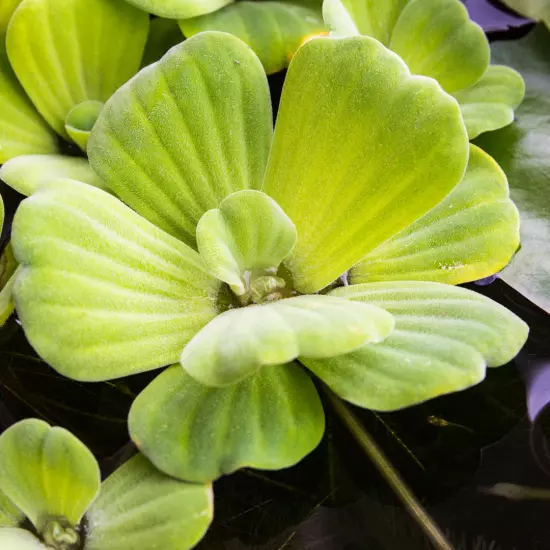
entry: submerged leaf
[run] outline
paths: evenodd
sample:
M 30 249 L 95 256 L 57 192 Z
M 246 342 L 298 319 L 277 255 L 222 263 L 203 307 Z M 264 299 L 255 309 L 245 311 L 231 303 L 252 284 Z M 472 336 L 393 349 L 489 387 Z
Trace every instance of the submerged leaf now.
M 183 350 L 180 361 L 184 369 L 198 381 L 210 386 L 225 386 L 246 378 L 263 366 L 280 365 L 301 357 L 331 357 L 354 350 L 368 342 L 380 342 L 393 330 L 394 323 L 392 316 L 382 309 L 333 297 L 318 295 L 309 295 L 280 300 L 269 303 L 230 310 L 218 316 L 196 335 Z
M 196 252 L 148 222 L 111 195 L 86 184 L 67 180 L 42 186 L 19 206 L 13 224 L 12 241 L 16 258 L 23 266 L 14 290 L 18 313 L 27 337 L 42 358 L 61 373 L 75 379 L 91 381 L 105 380 L 160 367 L 177 361 L 185 343 L 216 315 L 215 303 L 219 282 L 208 275 L 200 257 Z
M 192 548 L 203 536 L 212 520 L 213 510 L 213 496 L 210 486 L 185 483 L 162 474 L 143 455 L 137 455 L 115 471 L 101 486 L 101 493 L 86 514 L 87 523 L 85 550 L 134 550 L 138 548 L 148 549 L 161 548 L 165 550 L 186 550 Z
M 450 284 L 459 284 L 487 277 L 499 271 L 509 262 L 519 245 L 519 217 L 516 207 L 509 198 L 509 191 L 506 177 L 496 162 L 479 148 L 471 145 L 468 168 L 462 181 L 438 206 L 399 234 L 374 250 L 352 269 L 350 282 L 357 283 L 394 280 L 399 281 L 412 280 L 431 281 Z
M 247 285 L 246 276 L 252 270 L 263 270 L 276 269 L 293 248 L 297 238 L 295 226 L 273 199 L 258 191 L 244 190 L 232 194 L 222 201 L 219 208 L 207 211 L 200 220 L 197 229 L 197 242 L 199 251 L 211 274 L 230 285 L 234 292 L 239 296 L 245 294 Z
M 529 327 L 520 319 L 499 304 L 471 291 L 458 287 L 426 282 L 389 282 L 354 285 L 332 291 L 331 295 L 365 302 L 385 309 L 394 315 L 396 323 L 394 332 L 384 341 L 378 344 L 369 344 L 354 352 L 331 359 L 323 360 L 304 359 L 303 363 L 344 399 L 364 408 L 388 411 L 410 406 L 441 395 L 462 390 L 483 380 L 486 368 L 502 365 L 514 358 L 525 342 Z
M 66 519 L 73 527 L 78 525 L 85 511 L 97 495 L 100 485 L 100 477 L 99 466 L 89 449 L 69 432 L 62 428 L 50 426 L 41 420 L 29 419 L 20 422 L 7 429 L 0 437 L 0 490 L 7 495 L 28 518 L 40 533 L 51 519 L 60 517 Z
M 203 33 L 174 48 L 159 62 L 144 69 L 107 102 L 93 130 L 88 146 L 90 161 L 94 169 L 127 204 L 151 222 L 194 247 L 196 225 L 205 211 L 218 207 L 220 202 L 232 192 L 248 188 L 257 189 L 261 186 L 272 137 L 272 113 L 266 75 L 257 57 L 238 38 L 222 33 Z
M 227 32 L 237 36 L 252 48 L 262 62 L 267 74 L 273 74 L 287 67 L 294 54 L 306 38 L 326 31 L 323 21 L 317 11 L 309 7 L 275 1 L 254 2 L 249 0 L 231 4 L 219 11 L 198 18 L 181 20 L 179 24 L 184 36 L 189 37 L 201 32 L 211 30 Z
M 106 184 L 93 170 L 86 159 L 77 157 L 71 157 L 60 155 L 21 155 L 6 162 L 0 169 L 0 178 L 8 185 L 23 195 L 30 196 L 44 184 L 66 178 L 82 182 L 107 191 Z
M 274 143 L 263 190 L 275 199 L 296 225 L 298 232 L 297 246 L 285 262 L 293 276 L 295 288 L 302 293 L 312 293 L 324 288 L 376 247 L 409 225 L 439 203 L 462 178 L 468 159 L 468 140 L 458 105 L 431 79 L 411 75 L 401 59 L 372 38 L 355 37 L 344 39 L 313 39 L 300 48 L 291 65 L 285 83 L 275 133 Z
M 105 0 L 24 0 L 13 15 L 7 34 L 7 50 L 11 65 L 26 92 L 39 112 L 58 134 L 68 138 L 65 128 L 65 118 L 74 107 L 87 100 L 106 101 L 116 89 L 129 79 L 138 69 L 148 33 L 149 19 L 146 14 L 121 1 Z
M 261 369 L 257 374 L 227 388 L 210 388 L 197 382 L 178 366 L 171 367 L 156 378 L 136 399 L 130 411 L 129 426 L 131 437 L 139 448 L 161 471 L 178 478 L 195 482 L 208 482 L 243 467 L 276 470 L 294 465 L 318 446 L 324 431 L 324 413 L 319 397 L 311 380 L 298 364 L 290 364 Z
M 127 0 L 132 4 L 143 10 L 158 16 L 173 19 L 183 19 L 190 18 L 213 12 L 220 9 L 234 0 Z

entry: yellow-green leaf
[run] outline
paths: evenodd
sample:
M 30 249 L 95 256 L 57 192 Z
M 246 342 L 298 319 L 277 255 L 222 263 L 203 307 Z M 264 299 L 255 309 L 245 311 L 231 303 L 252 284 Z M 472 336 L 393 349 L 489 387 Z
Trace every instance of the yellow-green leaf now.
M 195 17 L 221 9 L 225 5 L 230 4 L 234 0 L 127 0 L 132 4 L 143 10 L 158 16 L 173 19 L 182 19 Z

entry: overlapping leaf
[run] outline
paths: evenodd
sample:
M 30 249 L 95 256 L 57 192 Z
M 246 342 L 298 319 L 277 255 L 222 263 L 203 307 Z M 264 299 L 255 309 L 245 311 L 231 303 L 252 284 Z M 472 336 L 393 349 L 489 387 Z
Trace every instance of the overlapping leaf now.
M 519 351 L 526 340 L 528 329 L 526 324 L 504 307 L 478 294 L 459 287 L 426 282 L 389 282 L 355 285 L 334 290 L 331 295 L 362 301 L 385 309 L 394 315 L 396 323 L 395 331 L 384 341 L 378 344 L 369 344 L 354 352 L 331 359 L 323 360 L 304 359 L 303 363 L 344 399 L 364 408 L 387 411 L 406 407 L 447 393 L 459 391 L 484 380 L 486 366 L 499 366 L 511 360 Z
M 149 22 L 148 16 L 125 2 L 110 0 L 24 0 L 13 15 L 7 34 L 7 51 L 12 66 L 28 96 L 44 118 L 58 134 L 68 138 L 65 128 L 65 117 L 74 107 L 87 100 L 106 101 L 114 91 L 131 77 L 138 69 L 147 37 Z
M 410 280 L 431 281 L 450 284 L 459 284 L 487 277 L 499 271 L 509 262 L 519 245 L 519 217 L 516 207 L 509 198 L 508 184 L 505 175 L 494 160 L 477 147 L 471 145 L 468 168 L 461 183 L 434 209 L 396 236 L 374 250 L 352 269 L 350 279 L 351 283 L 358 283 L 393 280 L 401 281 Z
M 0 528 L 0 547 L 4 550 L 48 550 L 34 535 L 24 529 L 12 528 Z
M 74 526 L 78 525 L 85 511 L 98 493 L 100 482 L 100 474 L 98 465 L 90 451 L 79 440 L 66 430 L 56 427 L 52 428 L 44 422 L 36 419 L 27 419 L 12 426 L 0 436 L 0 489 L 29 519 L 40 533 L 50 517 L 64 517 Z
M 158 16 L 173 19 L 183 19 L 195 17 L 215 11 L 220 9 L 234 0 L 127 0 L 132 4 L 143 10 Z
M 550 0 L 503 0 L 504 4 L 521 14 L 535 20 L 542 20 L 550 28 Z
M 178 478 L 195 482 L 207 482 L 244 467 L 274 470 L 294 465 L 317 446 L 324 432 L 324 415 L 322 406 L 314 385 L 301 367 L 293 363 L 261 369 L 257 374 L 227 388 L 210 388 L 195 381 L 177 365 L 160 374 L 138 397 L 130 410 L 129 425 L 131 436 L 140 449 L 161 471 Z
M 0 178 L 8 185 L 23 195 L 30 196 L 41 186 L 49 182 L 67 178 L 75 180 L 106 190 L 106 185 L 91 168 L 87 160 L 82 158 L 59 155 L 21 155 L 6 162 L 0 169 Z
M 309 7 L 294 4 L 275 1 L 254 2 L 250 1 L 243 1 L 232 4 L 221 10 L 198 18 L 181 20 L 179 24 L 184 35 L 189 37 L 203 31 L 212 30 L 227 32 L 235 35 L 248 44 L 261 60 L 268 74 L 276 73 L 287 67 L 293 55 L 307 37 L 327 31 L 318 11 Z
M 6 527 L 18 527 L 24 520 L 25 516 L 13 503 L 5 494 L 0 491 L 0 530 Z
M 300 48 L 290 67 L 283 92 L 272 151 L 263 190 L 275 199 L 296 225 L 299 237 L 297 245 L 285 263 L 292 273 L 295 287 L 299 292 L 312 293 L 325 287 L 376 247 L 409 225 L 439 203 L 462 178 L 467 163 L 468 141 L 458 105 L 433 80 L 411 75 L 401 59 L 372 38 L 356 37 L 344 39 L 313 39 Z
M 82 151 L 86 152 L 87 148 L 87 143 L 92 129 L 103 107 L 103 103 L 99 101 L 89 100 L 81 103 L 74 107 L 67 115 L 65 119 L 65 129 L 70 138 L 80 147 Z
M 141 455 L 137 455 L 113 473 L 102 485 L 100 494 L 86 515 L 87 525 L 85 550 L 125 550 L 162 548 L 164 550 L 186 550 L 192 548 L 202 538 L 212 519 L 213 509 L 213 498 L 210 486 L 186 483 L 176 480 L 161 473 Z
M 391 315 L 382 309 L 327 296 L 309 295 L 280 300 L 271 303 L 230 310 L 218 316 L 196 335 L 183 350 L 180 361 L 184 369 L 198 381 L 210 386 L 222 386 L 232 384 L 249 376 L 265 365 L 277 365 L 287 363 L 299 357 L 331 357 L 354 350 L 368 342 L 378 342 L 390 335 L 394 325 Z
M 247 188 L 256 189 L 261 186 L 272 137 L 272 115 L 266 76 L 258 59 L 241 40 L 224 33 L 203 33 L 174 48 L 158 63 L 144 69 L 130 82 L 119 90 L 105 106 L 93 131 L 88 146 L 88 152 L 93 168 L 126 203 L 154 224 L 191 245 L 195 245 L 195 230 L 200 217 L 209 209 L 218 207 L 220 202 L 232 192 Z
M 148 66 L 152 63 L 157 61 L 172 47 L 182 42 L 184 38 L 176 20 L 160 18 L 156 18 L 151 21 L 149 34 L 142 60 L 142 67 Z
M 19 317 L 30 343 L 47 362 L 66 376 L 82 380 L 104 380 L 163 366 L 177 361 L 184 346 L 191 337 L 216 315 L 215 300 L 219 282 L 207 274 L 199 254 L 148 222 L 112 196 L 89 185 L 67 180 L 42 186 L 18 208 L 13 224 L 12 241 L 16 257 L 23 266 L 14 290 Z

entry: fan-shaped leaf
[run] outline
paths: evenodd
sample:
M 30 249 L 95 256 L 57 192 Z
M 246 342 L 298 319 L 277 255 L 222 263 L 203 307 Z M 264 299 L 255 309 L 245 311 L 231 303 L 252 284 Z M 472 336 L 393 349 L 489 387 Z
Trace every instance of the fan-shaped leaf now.
M 519 215 L 515 206 L 509 198 L 509 191 L 506 177 L 496 162 L 479 148 L 471 145 L 468 168 L 462 181 L 437 207 L 393 238 L 377 248 L 352 269 L 350 281 L 356 283 L 395 280 L 399 281 L 412 280 L 432 281 L 450 284 L 459 284 L 487 277 L 499 271 L 509 262 L 519 245 Z
M 236 38 L 224 33 L 203 33 L 174 48 L 158 63 L 144 69 L 130 82 L 119 90 L 105 106 L 93 131 L 88 147 L 90 161 L 95 170 L 126 203 L 156 225 L 191 245 L 195 245 L 195 230 L 200 217 L 209 209 L 218 207 L 220 202 L 234 191 L 261 186 L 272 137 L 272 115 L 266 76 L 259 61 L 246 45 Z
M 490 56 L 489 44 L 481 27 L 469 19 L 468 12 L 460 0 L 412 0 L 406 6 L 400 16 L 393 31 L 389 47 L 403 58 L 413 74 L 425 75 L 436 79 L 447 92 L 453 92 L 470 86 L 480 79 L 488 67 Z
M 21 155 L 6 162 L 0 169 L 0 178 L 8 185 L 20 193 L 27 196 L 31 195 L 41 186 L 49 182 L 67 178 L 79 181 L 102 189 L 107 190 L 106 184 L 93 170 L 86 159 L 59 155 Z
M 261 369 L 256 375 L 227 388 L 210 388 L 197 382 L 178 366 L 171 367 L 154 380 L 138 397 L 131 408 L 129 422 L 131 437 L 145 455 L 161 470 L 170 475 L 189 481 L 206 482 L 244 467 L 274 470 L 294 465 L 317 446 L 324 432 L 324 414 L 319 397 L 311 380 L 299 365 L 293 363 Z
M 219 283 L 207 274 L 199 255 L 182 243 L 155 227 L 112 196 L 91 186 L 72 181 L 60 181 L 43 186 L 21 204 L 14 219 L 12 241 L 16 257 L 23 266 L 14 291 L 19 316 L 28 339 L 40 355 L 62 374 L 80 380 L 104 380 L 163 366 L 177 361 L 186 342 L 216 314 L 214 303 Z
M 380 342 L 390 334 L 394 325 L 392 317 L 384 310 L 349 301 L 327 296 L 311 295 L 279 300 L 271 303 L 230 310 L 217 317 L 195 336 L 183 350 L 180 361 L 185 370 L 197 380 L 210 386 L 222 386 L 232 384 L 249 376 L 263 366 L 284 364 L 298 357 L 331 357 L 354 350 L 368 342 Z
M 65 517 L 73 527 L 78 525 L 85 511 L 98 493 L 100 484 L 100 474 L 97 462 L 87 447 L 68 431 L 58 427 L 53 428 L 43 421 L 35 419 L 26 419 L 5 430 L 0 437 L 0 489 L 29 519 L 40 533 L 51 517 Z
M 67 115 L 65 122 L 65 129 L 70 138 L 80 147 L 82 151 L 86 152 L 88 140 L 92 129 L 103 107 L 103 103 L 98 101 L 90 100 L 82 103 L 74 107 Z
M 468 132 L 469 138 L 472 139 L 484 132 L 495 130 L 506 126 L 514 121 L 514 109 L 522 102 L 525 92 L 525 84 L 521 75 L 511 68 L 500 65 L 490 65 L 481 79 L 470 87 L 453 94 L 459 103 Z
M 295 226 L 273 199 L 258 191 L 244 190 L 232 194 L 221 202 L 219 209 L 207 211 L 200 220 L 197 229 L 197 242 L 199 251 L 212 275 L 229 284 L 239 297 L 246 293 L 246 271 L 276 269 L 293 248 L 297 238 Z
M 394 315 L 396 322 L 395 331 L 382 343 L 369 345 L 349 354 L 326 360 L 304 359 L 304 364 L 325 382 L 342 398 L 362 407 L 387 411 L 406 407 L 448 393 L 462 390 L 483 380 L 486 366 L 497 366 L 507 363 L 518 353 L 527 338 L 528 328 L 524 322 L 499 304 L 471 291 L 458 287 L 425 282 L 389 282 L 349 286 L 332 291 L 332 295 L 362 301 L 385 309 Z
M 141 9 L 158 16 L 173 19 L 183 19 L 195 17 L 215 11 L 220 9 L 234 0 L 127 0 L 132 4 Z
M 183 20 L 179 22 L 182 31 L 185 36 L 189 37 L 203 31 L 212 30 L 228 32 L 235 35 L 248 44 L 261 60 L 267 74 L 277 73 L 287 67 L 294 54 L 307 37 L 327 31 L 323 22 L 317 11 L 310 8 L 289 3 L 270 1 L 261 2 L 243 1 L 232 4 L 221 10 L 198 18 Z
M 149 19 L 147 15 L 124 2 L 113 0 L 24 0 L 13 15 L 7 34 L 7 51 L 12 66 L 20 82 L 37 109 L 57 133 L 66 137 L 65 118 L 74 107 L 87 100 L 106 101 L 116 89 L 129 79 L 138 69 L 148 33 Z
M 185 483 L 162 474 L 143 455 L 136 455 L 113 473 L 102 485 L 100 494 L 86 515 L 87 523 L 86 550 L 134 550 L 138 548 L 148 549 L 161 548 L 165 550 L 186 550 L 192 548 L 203 536 L 212 520 L 213 508 L 213 496 L 210 486 Z
M 274 198 L 296 225 L 298 232 L 298 243 L 285 263 L 293 275 L 295 288 L 302 293 L 313 293 L 328 285 L 377 246 L 409 225 L 439 203 L 461 179 L 467 164 L 468 140 L 458 105 L 431 79 L 411 76 L 402 60 L 375 40 L 366 36 L 341 39 L 313 39 L 300 48 L 289 69 L 282 96 L 273 146 L 263 191 Z
M 23 529 L 13 528 L 0 528 L 0 547 L 3 550 L 48 550 L 33 534 Z

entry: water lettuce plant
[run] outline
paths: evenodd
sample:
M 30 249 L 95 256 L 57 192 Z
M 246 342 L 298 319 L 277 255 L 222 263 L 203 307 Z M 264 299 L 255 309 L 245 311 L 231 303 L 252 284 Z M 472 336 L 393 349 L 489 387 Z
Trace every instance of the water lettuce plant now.
M 69 179 L 44 184 L 18 207 L 11 240 L 21 269 L 13 289 L 18 313 L 27 337 L 40 356 L 62 374 L 83 381 L 107 380 L 178 363 L 162 372 L 135 400 L 129 419 L 131 437 L 149 460 L 164 472 L 187 481 L 206 482 L 244 466 L 275 469 L 293 465 L 318 445 L 324 429 L 323 409 L 309 370 L 341 397 L 363 407 L 389 411 L 471 386 L 484 378 L 486 367 L 502 365 L 515 356 L 527 337 L 527 325 L 503 307 L 475 293 L 451 285 L 485 277 L 504 267 L 518 246 L 519 219 L 501 169 L 489 156 L 470 144 L 458 104 L 432 79 L 412 75 L 401 58 L 370 37 L 314 38 L 297 51 L 287 74 L 274 134 L 269 89 L 261 61 L 242 41 L 226 33 L 203 32 L 172 49 L 162 60 L 142 70 L 108 100 L 91 133 L 88 150 L 91 165 L 113 194 Z
M 488 41 L 481 27 L 469 19 L 467 10 L 459 0 L 389 0 L 382 2 L 375 0 L 323 0 L 323 14 L 326 25 L 335 36 L 367 35 L 377 39 L 401 56 L 413 74 L 429 76 L 438 80 L 444 90 L 453 95 L 459 103 L 470 139 L 488 131 L 499 129 L 514 122 L 514 109 L 522 102 L 525 89 L 524 82 L 517 71 L 502 65 L 490 65 L 490 49 Z
M 101 484 L 99 466 L 89 449 L 71 433 L 61 427 L 50 427 L 46 422 L 36 419 L 26 419 L 12 426 L 0 435 L 0 545 L 3 550 L 124 550 L 162 548 L 168 550 L 186 550 L 193 547 L 204 535 L 212 519 L 213 507 L 210 485 L 191 484 L 176 480 L 161 473 L 142 455 L 133 456 Z

